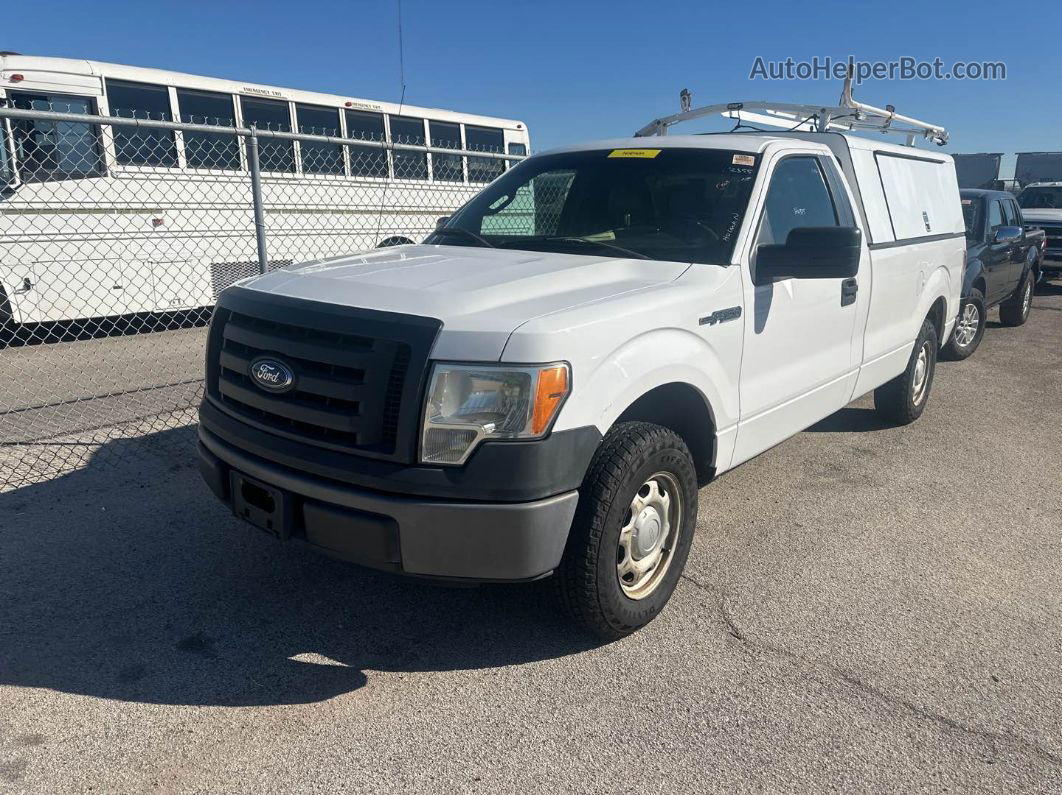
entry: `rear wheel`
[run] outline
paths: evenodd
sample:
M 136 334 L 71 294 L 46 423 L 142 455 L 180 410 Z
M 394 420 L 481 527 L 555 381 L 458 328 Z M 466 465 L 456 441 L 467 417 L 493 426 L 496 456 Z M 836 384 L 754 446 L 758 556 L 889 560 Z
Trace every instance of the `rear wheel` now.
M 590 467 L 580 491 L 579 503 L 562 562 L 554 577 L 562 602 L 573 619 L 601 638 L 611 640 L 628 635 L 651 621 L 663 609 L 674 591 L 689 553 L 697 515 L 697 483 L 693 460 L 683 440 L 672 431 L 648 422 L 621 423 L 608 432 Z
M 946 357 L 952 360 L 962 360 L 972 355 L 979 345 L 983 336 L 986 322 L 983 296 L 980 290 L 973 289 L 969 297 L 963 300 L 957 321 L 951 337 L 942 352 Z
M 413 244 L 413 241 L 406 237 L 397 236 L 392 236 L 381 241 L 377 246 L 379 248 Z
M 934 375 L 938 346 L 938 336 L 934 324 L 927 318 L 923 323 L 904 373 L 876 389 L 874 393 L 875 408 L 882 417 L 895 424 L 904 425 L 915 421 L 922 413 L 928 401 Z
M 1003 325 L 1014 327 L 1023 325 L 1028 319 L 1031 309 L 1034 288 L 1033 277 L 1030 271 L 1025 274 L 1014 294 L 1000 305 L 1000 320 Z

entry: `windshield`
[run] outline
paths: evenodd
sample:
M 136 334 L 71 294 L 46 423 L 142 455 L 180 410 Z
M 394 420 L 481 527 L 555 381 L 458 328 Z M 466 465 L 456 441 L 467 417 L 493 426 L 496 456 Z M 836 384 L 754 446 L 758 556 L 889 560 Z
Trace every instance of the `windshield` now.
M 1018 197 L 1018 202 L 1021 208 L 1026 209 L 1062 209 L 1062 187 L 1034 187 L 1025 189 Z
M 484 189 L 426 241 L 433 244 L 480 246 L 600 256 L 630 257 L 669 261 L 728 264 L 746 208 L 758 160 L 755 155 L 722 150 L 682 148 L 646 149 L 609 149 L 536 156 L 522 162 Z

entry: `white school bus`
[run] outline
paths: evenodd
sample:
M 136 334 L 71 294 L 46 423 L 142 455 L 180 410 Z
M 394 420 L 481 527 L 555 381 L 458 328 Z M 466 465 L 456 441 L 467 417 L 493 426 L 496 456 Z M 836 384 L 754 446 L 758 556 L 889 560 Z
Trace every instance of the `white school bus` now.
M 257 145 L 270 269 L 395 243 L 418 242 L 434 228 L 437 218 L 448 215 L 529 150 L 528 128 L 520 121 L 91 61 L 4 53 L 0 59 L 0 322 L 10 329 L 21 325 L 186 310 L 210 306 L 222 288 L 259 270 L 249 170 L 250 144 L 239 128 L 265 130 Z M 179 124 L 171 128 L 107 123 L 117 118 Z M 210 125 L 201 131 L 180 124 Z M 269 137 L 270 130 L 292 137 Z

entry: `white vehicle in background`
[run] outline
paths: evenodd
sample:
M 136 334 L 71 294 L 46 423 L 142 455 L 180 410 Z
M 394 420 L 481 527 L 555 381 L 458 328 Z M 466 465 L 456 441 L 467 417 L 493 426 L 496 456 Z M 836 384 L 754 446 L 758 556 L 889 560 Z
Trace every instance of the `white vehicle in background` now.
M 1023 219 L 1029 224 L 1043 229 L 1045 233 L 1044 250 L 1039 272 L 1041 279 L 1054 279 L 1062 277 L 1062 181 L 1034 182 L 1025 186 L 1016 198 L 1021 210 Z
M 553 576 L 572 616 L 601 637 L 618 638 L 649 622 L 665 606 L 685 565 L 696 523 L 699 486 L 873 391 L 877 411 L 894 423 L 912 423 L 928 403 L 939 346 L 951 334 L 959 307 L 967 242 L 952 158 L 849 134 L 865 126 L 943 141 L 944 130 L 849 100 L 843 108 L 790 107 L 799 119 L 814 118 L 817 131 L 645 137 L 589 143 L 533 156 L 498 178 L 448 220 L 424 245 L 403 246 L 261 276 L 224 291 L 211 322 L 199 430 L 201 470 L 211 489 L 241 517 L 281 539 L 295 538 L 331 555 L 397 573 L 462 581 L 518 581 Z M 699 113 L 689 110 L 649 126 L 656 133 Z M 837 135 L 830 117 L 846 120 Z
M 0 309 L 14 325 L 84 319 L 144 312 L 166 312 L 212 305 L 221 288 L 258 271 L 246 141 L 234 134 L 0 116 Z M 277 131 L 330 136 L 343 142 L 325 143 L 262 138 L 259 143 L 271 267 L 424 239 L 439 218 L 452 212 L 513 162 L 489 156 L 495 152 L 522 158 L 530 147 L 526 126 L 518 121 L 84 60 L 0 54 L 0 107 Z M 439 149 L 483 152 L 483 156 L 441 153 Z M 381 148 L 371 142 L 409 145 L 404 149 Z

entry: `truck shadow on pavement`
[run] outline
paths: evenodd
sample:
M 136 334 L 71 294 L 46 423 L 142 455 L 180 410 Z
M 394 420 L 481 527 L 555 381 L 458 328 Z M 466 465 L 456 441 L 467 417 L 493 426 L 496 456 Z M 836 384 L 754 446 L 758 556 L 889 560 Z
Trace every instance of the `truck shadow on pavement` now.
M 874 409 L 848 406 L 832 414 L 806 429 L 805 432 L 816 433 L 830 433 L 863 432 L 885 430 L 893 427 L 881 418 Z
M 543 584 L 454 589 L 400 579 L 323 558 L 293 545 L 283 545 L 233 518 L 201 482 L 194 461 L 194 428 L 181 428 L 143 438 L 111 442 L 83 470 L 0 495 L 0 686 L 36 687 L 115 700 L 164 704 L 234 706 L 309 703 L 353 691 L 368 684 L 367 671 L 436 671 L 503 666 L 582 652 L 597 644 L 557 618 Z

